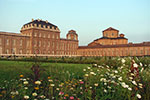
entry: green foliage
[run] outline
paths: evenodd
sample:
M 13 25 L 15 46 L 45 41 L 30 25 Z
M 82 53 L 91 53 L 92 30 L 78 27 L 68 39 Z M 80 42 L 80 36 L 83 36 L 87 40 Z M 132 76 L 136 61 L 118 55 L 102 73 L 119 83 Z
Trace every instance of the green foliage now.
M 28 60 L 24 61 L 18 61 L 20 60 L 12 61 L 6 61 L 4 60 L 0 61 L 0 100 L 25 100 L 25 96 L 29 96 L 29 100 L 35 100 L 33 99 L 43 100 L 47 99 L 64 100 L 64 99 L 69 100 L 72 98 L 79 100 L 139 100 L 137 99 L 145 100 L 149 100 L 150 96 L 150 76 L 149 57 L 142 58 L 132 57 L 134 58 L 129 57 L 124 58 L 116 57 L 110 58 L 112 57 L 88 57 L 90 58 L 82 57 L 71 58 L 67 57 L 60 58 L 32 58 L 32 61 L 29 62 Z M 131 66 L 133 66 L 131 62 L 133 58 L 138 67 L 137 68 L 139 72 L 131 72 Z M 37 74 L 33 74 L 34 71 L 31 70 L 32 67 L 38 67 L 40 75 L 35 81 L 35 76 L 39 76 Z M 91 64 L 70 64 L 73 63 L 79 63 L 89 63 Z M 42 82 L 39 84 L 35 84 L 36 81 Z M 57 63 L 62 61 L 64 63 Z M 54 62 L 56 63 L 49 63 Z

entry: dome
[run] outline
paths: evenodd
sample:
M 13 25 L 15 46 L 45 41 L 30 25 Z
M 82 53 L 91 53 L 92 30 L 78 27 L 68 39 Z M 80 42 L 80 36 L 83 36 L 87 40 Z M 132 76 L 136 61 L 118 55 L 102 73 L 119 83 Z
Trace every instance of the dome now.
M 76 31 L 75 30 L 71 30 L 67 33 L 69 34 L 73 34 L 77 35 Z

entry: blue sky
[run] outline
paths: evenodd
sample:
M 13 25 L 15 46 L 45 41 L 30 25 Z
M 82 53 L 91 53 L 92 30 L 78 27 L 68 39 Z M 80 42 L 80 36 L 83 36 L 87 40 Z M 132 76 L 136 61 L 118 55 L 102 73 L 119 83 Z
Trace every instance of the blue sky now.
M 125 34 L 125 37 L 129 39 L 129 42 L 139 43 L 140 42 L 146 41 L 150 41 L 150 0 L 0 0 L 0 31 L 3 31 L 19 33 L 21 28 L 23 24 L 28 23 L 32 18 L 37 19 L 48 20 L 49 22 L 54 24 L 58 26 L 61 31 L 61 37 L 65 39 L 67 32 L 71 29 L 72 29 L 76 30 L 79 37 L 79 44 L 82 45 L 86 45 L 96 39 L 102 37 L 102 31 L 108 27 L 112 27 L 118 29 L 120 32 Z

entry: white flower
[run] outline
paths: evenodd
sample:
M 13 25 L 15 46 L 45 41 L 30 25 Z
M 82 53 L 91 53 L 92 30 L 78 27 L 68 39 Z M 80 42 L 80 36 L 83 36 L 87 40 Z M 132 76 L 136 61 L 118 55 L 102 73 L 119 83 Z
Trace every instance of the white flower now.
M 115 73 L 118 73 L 117 69 L 116 71 L 115 69 Z
M 89 67 L 87 67 L 87 69 L 92 69 Z
M 143 88 L 143 84 L 139 83 L 139 88 Z
M 43 99 L 46 97 L 43 95 L 39 96 Z
M 126 62 L 125 59 L 120 60 L 123 62 L 121 63 L 125 63 Z
M 143 66 L 142 62 L 141 64 L 140 62 L 140 66 Z
M 25 99 L 29 99 L 29 96 L 25 95 L 24 98 Z
M 136 95 L 140 100 L 141 96 L 140 94 L 139 94 Z
M 28 83 L 28 81 L 24 81 L 23 84 L 27 85 Z
M 104 89 L 104 92 L 107 93 L 107 91 L 108 90 Z
M 132 81 L 133 84 L 136 85 L 137 85 L 136 81 Z
M 143 72 L 144 68 L 142 68 L 140 72 Z
M 85 73 L 85 77 L 88 77 L 90 75 L 86 74 Z
M 133 89 L 129 87 L 128 90 L 132 91 L 131 90 Z
M 32 96 L 37 96 L 37 93 L 32 93 Z
M 16 93 L 17 92 L 12 92 L 9 94 L 15 95 Z
M 107 88 L 111 89 L 110 85 L 109 87 L 108 85 Z
M 52 87 L 56 86 L 54 84 L 50 84 L 51 88 Z
M 92 75 L 96 74 L 94 72 L 90 72 L 91 76 Z
M 134 62 L 133 67 L 137 68 L 139 66 L 135 63 Z
M 17 90 L 15 94 L 18 95 L 19 93 Z
M 35 81 L 35 84 L 40 85 L 41 83 L 41 81 Z
M 26 81 L 26 79 L 23 79 L 23 81 Z
M 129 77 L 130 80 L 134 79 L 132 78 L 134 77 Z
M 52 82 L 54 81 L 50 79 L 50 80 L 47 81 Z
M 98 85 L 98 83 L 96 83 L 93 85 L 97 87 Z
M 56 90 L 59 90 L 59 88 L 56 88 Z
M 25 90 L 29 89 L 27 88 L 29 87 L 24 87 Z
M 123 88 L 128 88 L 129 86 L 125 84 L 127 83 L 123 82 L 121 84 Z
M 131 72 L 131 76 L 134 76 L 133 72 L 132 74 Z
M 83 69 L 83 71 L 86 71 L 86 69 Z
M 119 77 L 118 80 L 121 81 L 122 81 L 122 77 Z

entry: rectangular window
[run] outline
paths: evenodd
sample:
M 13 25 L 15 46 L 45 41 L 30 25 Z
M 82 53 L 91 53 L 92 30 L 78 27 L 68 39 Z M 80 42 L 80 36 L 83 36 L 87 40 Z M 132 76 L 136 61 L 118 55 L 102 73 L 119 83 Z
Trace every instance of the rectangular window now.
M 9 45 L 9 39 L 6 40 L 6 45 Z
M 39 41 L 39 48 L 41 45 L 41 41 Z
M 6 49 L 6 54 L 9 54 L 9 49 Z
M 34 33 L 34 37 L 37 37 L 37 33 Z
M 13 46 L 17 45 L 16 44 L 16 40 L 13 40 Z
M 22 46 L 22 40 L 20 40 L 20 46 Z
M 50 38 L 50 34 L 48 34 L 48 38 Z
M 2 39 L 0 37 L 0 46 L 2 43 Z
M 39 37 L 41 37 L 41 33 L 39 33 Z
M 2 54 L 2 47 L 0 47 L 0 54 Z

